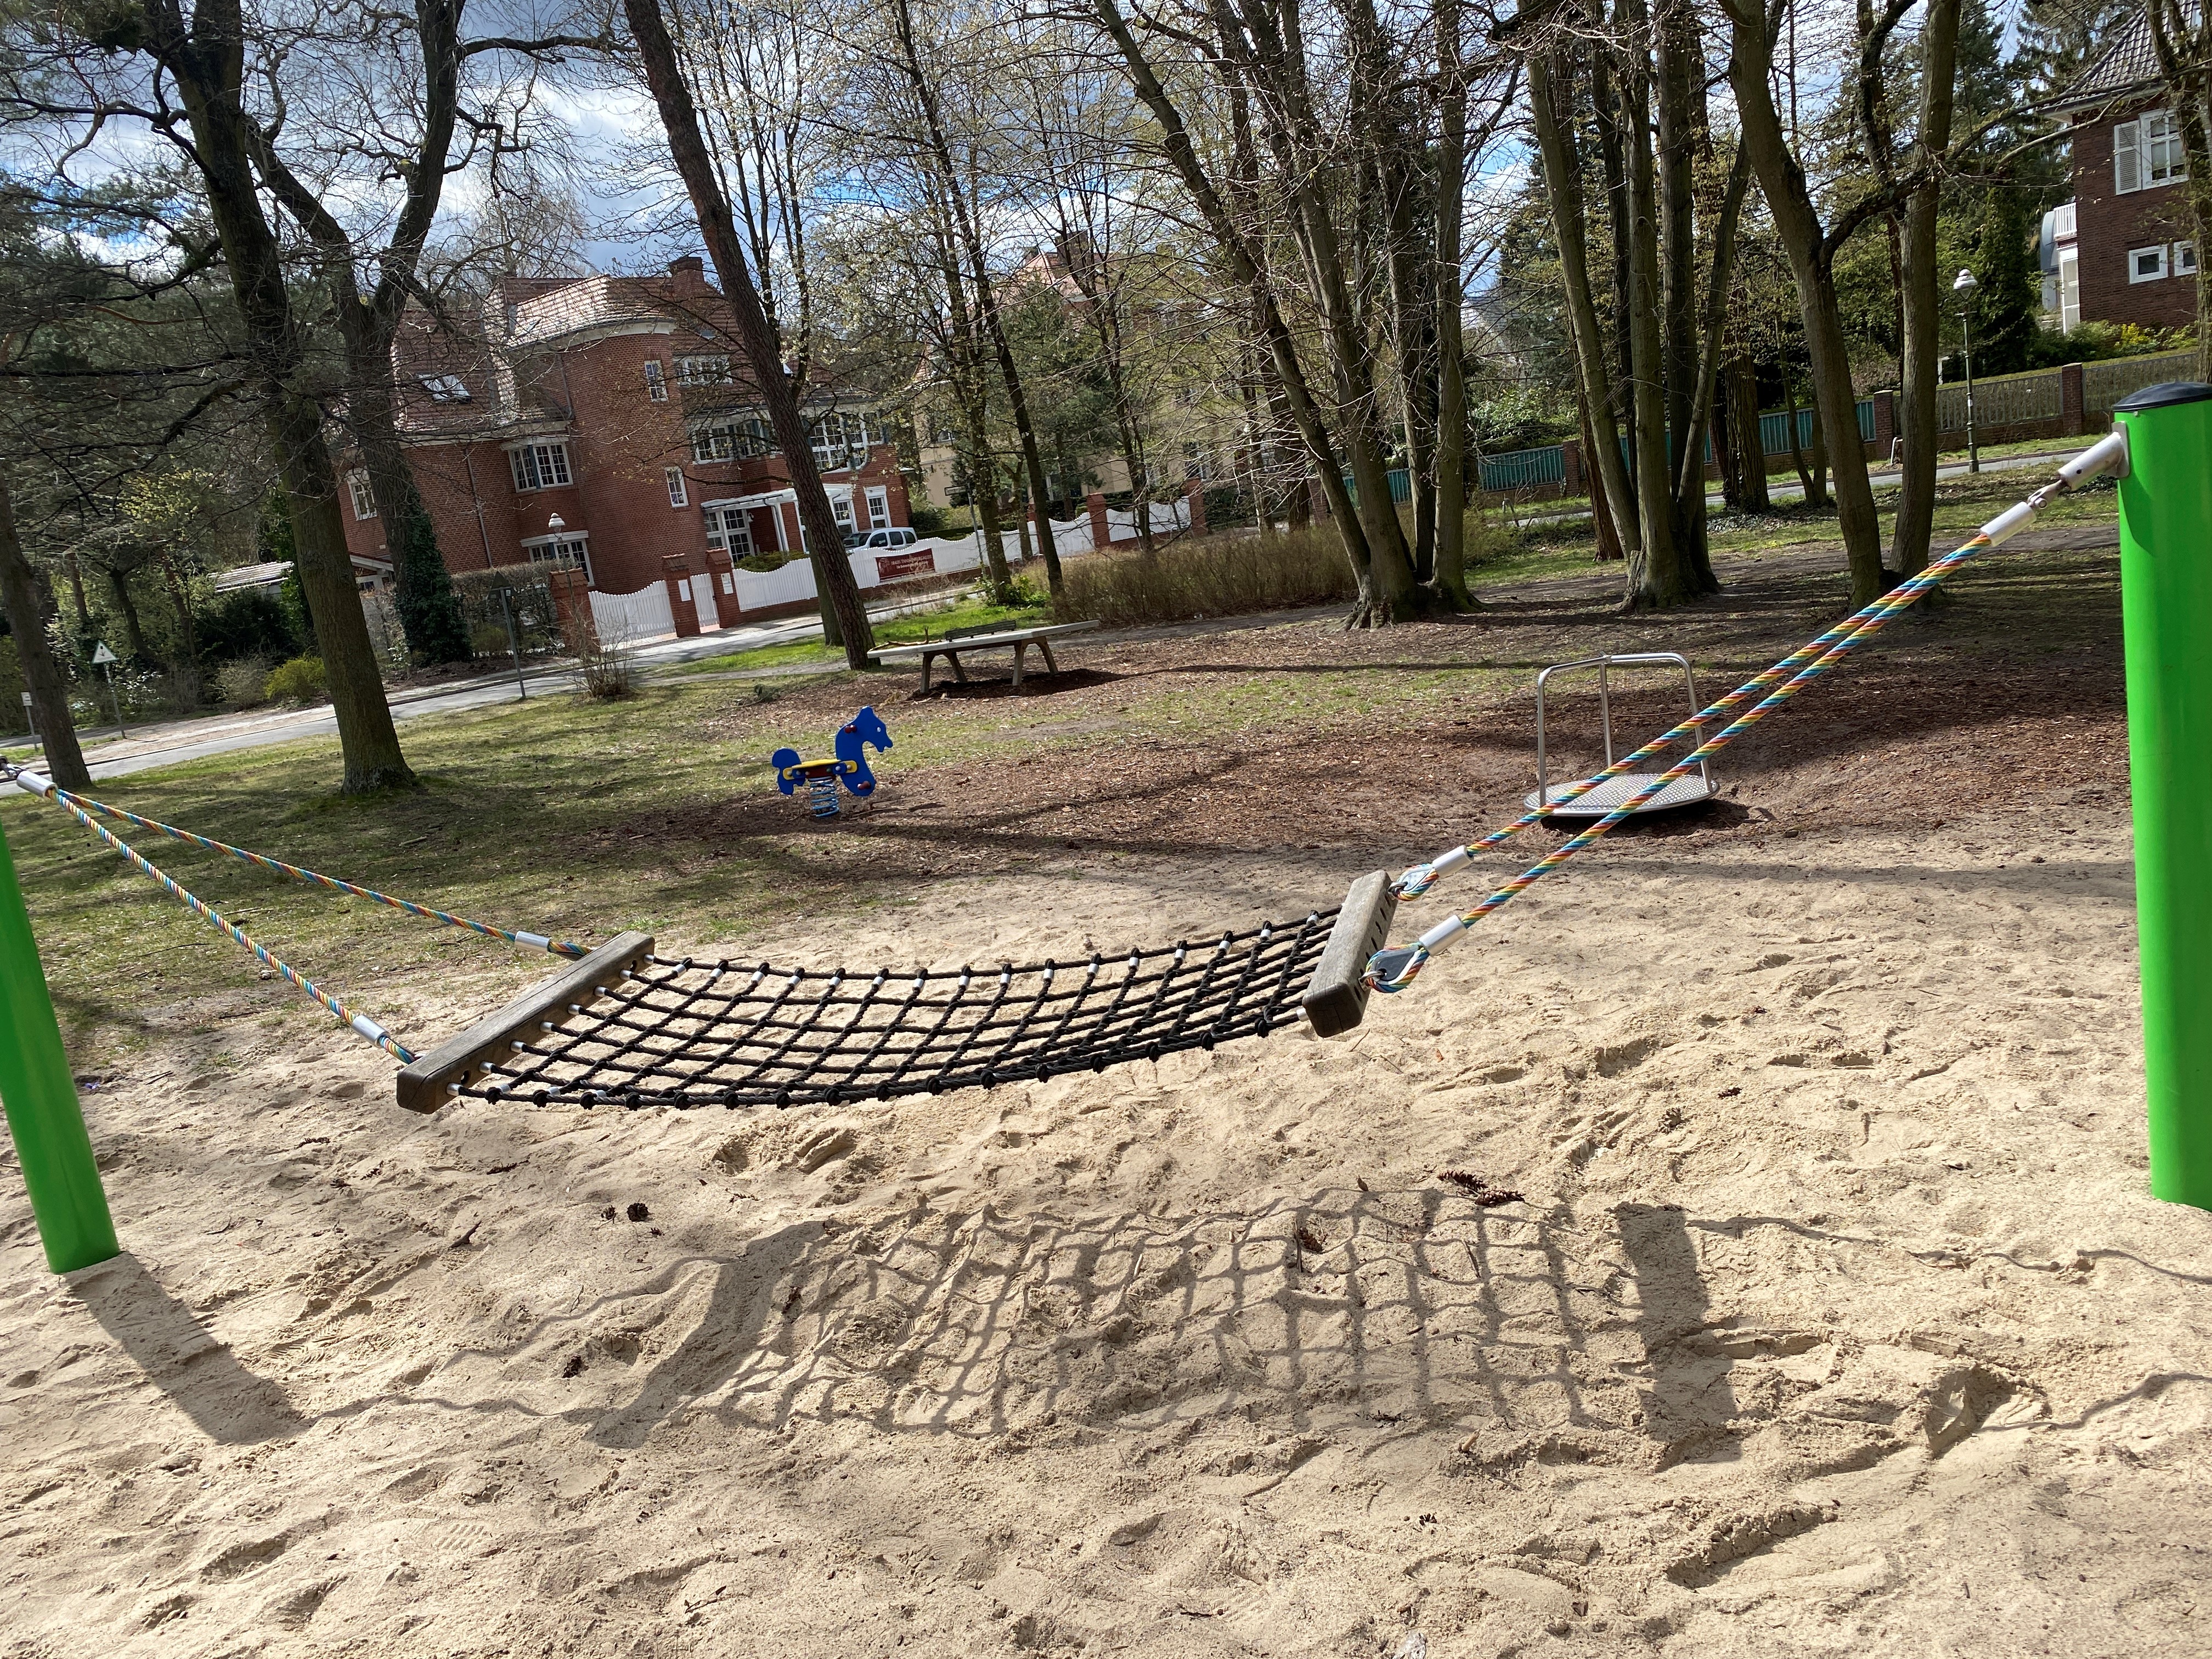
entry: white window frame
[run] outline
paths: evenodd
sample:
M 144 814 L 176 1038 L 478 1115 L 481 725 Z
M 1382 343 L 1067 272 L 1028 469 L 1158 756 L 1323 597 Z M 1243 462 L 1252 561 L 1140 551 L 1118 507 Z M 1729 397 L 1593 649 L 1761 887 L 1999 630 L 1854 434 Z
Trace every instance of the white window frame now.
M 363 522 L 378 518 L 379 513 L 368 473 L 364 468 L 349 471 L 347 477 L 356 520 Z
M 675 359 L 677 382 L 684 386 L 733 384 L 727 353 L 679 355 Z
M 763 458 L 779 453 L 764 420 L 757 416 L 726 419 L 695 427 L 691 434 L 694 463 L 704 465 Z
M 830 500 L 834 517 L 842 529 L 848 532 L 854 532 L 857 528 L 853 502 L 849 494 L 831 495 Z
M 754 556 L 756 550 L 751 536 L 749 511 L 744 507 L 720 503 L 708 503 L 702 507 L 708 548 L 728 552 L 733 562 Z
M 668 399 L 667 379 L 665 366 L 660 359 L 655 357 L 644 360 L 643 369 L 644 378 L 649 400 L 657 403 L 665 403 Z
M 2192 276 L 2197 274 L 2197 262 L 2195 246 L 2192 240 L 2182 240 L 2172 245 L 2169 270 L 2175 276 Z
M 2182 127 L 2170 110 L 2156 110 L 2113 126 L 2113 161 L 2116 193 L 2126 194 L 2184 182 L 2187 178 Z
M 2131 249 L 2126 254 L 2128 280 L 2131 285 L 2166 279 L 2168 274 L 2168 249 L 2165 244 Z M 2146 257 L 2156 261 L 2156 270 L 2145 273 L 2141 267 L 2141 263 Z
M 866 489 L 865 498 L 870 531 L 892 527 L 886 486 L 874 486 Z
M 418 374 L 417 379 L 425 392 L 434 402 L 463 404 L 472 402 L 472 397 L 463 377 L 456 374 Z
M 2140 117 L 2140 137 L 2144 188 L 2151 188 L 2181 182 L 2186 179 L 2185 155 L 2181 125 L 2171 111 L 2160 110 Z
M 529 493 L 545 489 L 568 487 L 573 483 L 574 477 L 565 440 L 519 444 L 509 448 L 510 466 L 517 493 Z
M 2081 322 L 2081 310 L 2078 249 L 2069 247 L 2060 251 L 2057 272 L 2060 325 L 2063 332 L 2071 333 Z
M 664 470 L 671 508 L 683 508 L 688 506 L 688 486 L 683 470 L 678 466 L 670 466 Z
M 565 531 L 561 532 L 525 538 L 519 544 L 528 562 L 553 562 L 563 557 L 574 556 L 580 562 L 586 575 L 587 585 L 596 586 L 588 544 L 589 532 Z

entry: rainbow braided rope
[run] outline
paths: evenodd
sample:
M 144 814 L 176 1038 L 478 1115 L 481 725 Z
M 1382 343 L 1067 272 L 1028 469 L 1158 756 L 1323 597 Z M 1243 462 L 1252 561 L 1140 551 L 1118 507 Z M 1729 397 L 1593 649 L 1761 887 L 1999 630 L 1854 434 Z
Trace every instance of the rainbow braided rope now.
M 1957 567 L 2025 528 L 2051 498 L 2125 460 L 2124 440 L 2116 433 L 2063 467 L 2056 479 L 1985 525 L 1966 542 L 1818 638 L 1802 646 L 1736 690 L 1552 803 L 1553 808 L 1663 748 L 1811 659 L 1752 708 L 1582 831 L 1491 893 L 1479 905 L 1426 931 L 1412 946 L 1381 950 L 1370 957 L 1365 980 L 1371 989 L 1388 994 L 1407 989 L 1437 949 L 1562 866 L 1663 790 L 1778 708 L 1946 579 Z M 1424 892 L 1444 874 L 1468 862 L 1475 849 L 1497 844 L 1551 812 L 1540 807 L 1470 846 L 1462 846 L 1407 872 L 1399 886 L 1405 896 Z
M 356 1012 L 263 946 L 97 822 L 64 792 L 36 775 L 19 774 L 16 781 L 33 793 L 49 795 L 140 872 L 153 879 L 198 915 L 252 953 L 258 960 L 323 1006 L 339 1021 L 405 1066 L 416 1057 L 374 1018 Z
M 207 850 L 227 854 L 250 866 L 310 885 L 369 900 L 407 914 L 526 948 L 542 949 L 556 956 L 576 960 L 587 953 L 583 947 L 524 931 L 509 931 L 335 878 L 157 821 L 49 784 L 52 799 L 61 804 L 137 826 Z

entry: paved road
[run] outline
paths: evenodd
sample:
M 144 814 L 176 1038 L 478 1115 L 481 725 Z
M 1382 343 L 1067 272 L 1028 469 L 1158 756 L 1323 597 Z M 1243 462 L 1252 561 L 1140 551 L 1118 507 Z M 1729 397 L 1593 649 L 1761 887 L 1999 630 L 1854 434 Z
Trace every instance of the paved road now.
M 173 722 L 87 749 L 88 769 L 95 779 L 104 779 L 337 732 L 334 713 L 327 706 Z M 818 617 L 797 617 L 686 638 L 671 638 L 638 647 L 635 654 L 647 676 L 688 662 L 822 636 Z M 517 702 L 525 695 L 512 672 L 391 696 L 395 721 Z M 575 690 L 579 681 L 573 669 L 532 672 L 527 690 L 538 694 Z M 940 593 L 924 600 L 871 607 L 870 617 L 879 619 L 945 605 L 954 597 Z M 81 741 L 90 741 L 96 734 L 89 730 L 80 732 Z

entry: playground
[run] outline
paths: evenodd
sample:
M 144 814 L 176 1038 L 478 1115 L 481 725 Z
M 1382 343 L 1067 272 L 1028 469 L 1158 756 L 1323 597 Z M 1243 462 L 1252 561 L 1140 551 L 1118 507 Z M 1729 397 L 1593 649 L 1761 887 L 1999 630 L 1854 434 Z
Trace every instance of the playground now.
M 2195 1654 L 2212 1527 L 2212 1221 L 2148 1192 L 2117 536 L 2108 491 L 2051 515 L 1716 761 L 1714 803 L 1620 830 L 1330 1042 L 1300 1029 L 1091 1074 L 800 1110 L 583 1110 L 467 1099 L 428 1119 L 394 1108 L 392 1066 L 40 801 L 0 799 L 125 1254 L 64 1279 L 46 1273 L 14 1164 L 0 1184 L 0 1424 L 12 1541 L 0 1652 L 562 1654 Z M 1711 698 L 1837 620 L 1845 598 L 1832 545 L 1773 546 L 1727 564 L 1721 596 L 1654 620 L 1617 616 L 1607 575 L 1489 587 L 1480 615 L 1349 635 L 1320 612 L 1103 635 L 1065 648 L 1059 674 L 914 700 L 910 673 L 696 677 L 609 708 L 548 698 L 411 726 L 422 795 L 375 802 L 318 798 L 331 750 L 313 742 L 128 779 L 100 793 L 137 811 L 447 908 L 593 945 L 638 928 L 671 951 L 817 966 L 1069 961 L 1330 908 L 1362 872 L 1401 869 L 1510 817 L 1530 787 L 1535 671 L 1599 652 L 1682 651 Z M 150 841 L 158 863 L 421 1049 L 544 977 L 546 961 Z M 873 795 L 821 822 L 775 787 L 771 750 L 815 750 L 865 702 L 889 725 Z M 1656 674 L 1615 686 L 1613 719 L 1632 743 L 1680 718 L 1680 681 Z M 1599 761 L 1595 696 L 1571 686 L 1549 709 L 1554 754 L 1586 770 Z M 1463 872 L 1456 890 L 1401 906 L 1404 939 L 1494 884 Z M 1477 865 L 1501 879 L 1564 837 L 1541 826 Z M 1946 496 L 1978 520 L 2017 493 L 2002 477 Z

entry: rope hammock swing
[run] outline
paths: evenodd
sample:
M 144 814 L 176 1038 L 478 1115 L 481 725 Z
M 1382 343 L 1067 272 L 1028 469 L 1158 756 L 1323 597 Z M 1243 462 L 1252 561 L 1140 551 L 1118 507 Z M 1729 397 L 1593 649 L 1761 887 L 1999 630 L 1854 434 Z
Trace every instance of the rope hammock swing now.
M 1392 879 L 1379 871 L 1358 878 L 1340 907 L 1211 939 L 1059 963 L 949 970 L 810 969 L 656 955 L 653 937 L 626 933 L 594 949 L 484 923 L 305 869 L 62 789 L 36 772 L 0 763 L 0 777 L 61 806 L 127 861 L 399 1064 L 399 1103 L 428 1113 L 459 1097 L 584 1106 L 793 1106 L 877 1099 L 1051 1078 L 1270 1034 L 1304 1018 L 1323 1036 L 1358 1024 L 1370 993 L 1406 990 L 1436 951 L 1598 840 L 1643 804 L 1796 696 L 1970 559 L 2013 537 L 2057 495 L 2126 464 L 2125 439 L 2116 432 L 2062 467 L 2057 477 L 1921 572 L 1651 742 L 1474 842 L 1454 848 Z M 217 852 L 284 878 L 568 960 L 565 969 L 467 1031 L 421 1055 L 206 905 L 98 820 L 103 818 Z M 1681 760 L 1464 912 L 1431 927 L 1409 946 L 1383 949 L 1395 907 L 1602 783 L 1691 738 L 1702 738 Z M 1759 698 L 1710 739 L 1703 729 Z

